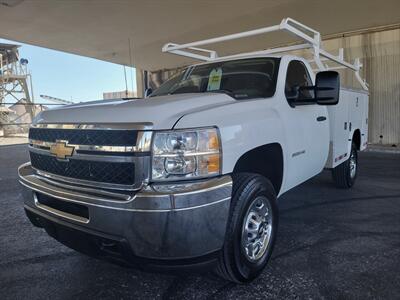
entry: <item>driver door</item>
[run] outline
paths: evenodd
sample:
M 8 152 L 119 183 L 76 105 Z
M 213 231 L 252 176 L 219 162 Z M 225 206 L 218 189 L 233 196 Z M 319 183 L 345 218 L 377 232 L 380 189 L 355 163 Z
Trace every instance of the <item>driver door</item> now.
M 326 107 L 318 105 L 314 101 L 298 103 L 290 100 L 290 97 L 298 87 L 313 85 L 312 79 L 306 66 L 301 60 L 291 60 L 288 65 L 285 86 L 285 95 L 290 106 L 289 113 L 289 123 L 290 128 L 287 135 L 289 150 L 288 157 L 290 169 L 288 173 L 288 185 L 295 186 L 303 182 L 321 172 L 325 164 L 327 158 L 329 146 L 329 132 L 328 117 Z M 312 91 L 306 91 L 303 95 L 308 98 L 312 98 Z

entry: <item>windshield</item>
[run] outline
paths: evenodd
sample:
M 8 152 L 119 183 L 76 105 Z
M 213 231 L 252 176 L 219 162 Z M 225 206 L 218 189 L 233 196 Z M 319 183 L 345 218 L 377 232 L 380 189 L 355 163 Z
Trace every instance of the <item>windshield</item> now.
M 164 95 L 190 93 L 220 92 L 225 93 L 236 99 L 264 98 L 273 96 L 275 92 L 277 75 L 280 61 L 278 58 L 253 58 L 251 59 L 245 59 L 192 66 L 184 70 L 178 75 L 167 81 L 151 94 L 151 97 Z

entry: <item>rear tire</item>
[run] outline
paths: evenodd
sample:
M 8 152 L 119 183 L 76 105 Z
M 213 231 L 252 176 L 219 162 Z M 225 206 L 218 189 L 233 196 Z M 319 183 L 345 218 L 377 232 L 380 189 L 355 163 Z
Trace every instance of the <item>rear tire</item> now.
M 251 281 L 257 277 L 264 269 L 271 255 L 275 241 L 276 234 L 278 223 L 278 211 L 275 191 L 269 180 L 264 177 L 257 174 L 247 173 L 232 174 L 233 180 L 233 187 L 230 214 L 225 238 L 225 242 L 219 258 L 218 266 L 216 272 L 224 279 L 238 283 L 246 283 Z
M 347 189 L 351 188 L 354 184 L 357 177 L 358 167 L 358 162 L 357 147 L 353 142 L 352 144 L 351 152 L 349 158 L 344 162 L 336 167 L 332 171 L 332 176 L 336 186 L 340 188 L 344 188 Z

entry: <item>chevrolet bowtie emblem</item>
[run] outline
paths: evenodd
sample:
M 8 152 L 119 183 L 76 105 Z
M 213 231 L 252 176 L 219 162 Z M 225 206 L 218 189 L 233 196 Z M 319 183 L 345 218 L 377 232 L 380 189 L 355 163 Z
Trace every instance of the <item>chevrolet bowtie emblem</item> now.
M 67 159 L 67 157 L 71 157 L 73 155 L 74 147 L 72 146 L 68 146 L 68 141 L 55 141 L 57 142 L 50 147 L 50 153 L 54 155 L 59 159 Z

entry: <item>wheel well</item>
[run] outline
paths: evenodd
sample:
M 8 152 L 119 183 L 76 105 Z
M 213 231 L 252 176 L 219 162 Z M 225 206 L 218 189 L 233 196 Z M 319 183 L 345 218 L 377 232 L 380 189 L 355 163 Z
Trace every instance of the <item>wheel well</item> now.
M 361 142 L 361 136 L 359 128 L 358 130 L 357 128 L 353 134 L 353 136 L 352 141 L 356 144 L 357 150 L 360 150 Z
M 250 150 L 242 155 L 237 162 L 234 168 L 233 173 L 245 172 L 256 173 L 264 176 L 269 179 L 274 187 L 276 193 L 278 194 L 280 190 L 282 184 L 283 174 L 283 153 L 280 144 L 276 143 L 268 144 Z

